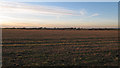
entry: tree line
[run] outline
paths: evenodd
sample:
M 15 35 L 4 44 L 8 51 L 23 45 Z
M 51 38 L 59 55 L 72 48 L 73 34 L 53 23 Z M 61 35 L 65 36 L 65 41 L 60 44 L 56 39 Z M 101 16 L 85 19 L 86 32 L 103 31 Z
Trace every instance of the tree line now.
M 120 28 L 71 28 L 73 27 L 69 28 L 48 28 L 44 27 L 34 28 L 24 28 L 26 27 L 21 28 L 17 28 L 13 27 L 14 28 L 2 28 L 5 29 L 20 29 L 33 30 L 118 30 Z

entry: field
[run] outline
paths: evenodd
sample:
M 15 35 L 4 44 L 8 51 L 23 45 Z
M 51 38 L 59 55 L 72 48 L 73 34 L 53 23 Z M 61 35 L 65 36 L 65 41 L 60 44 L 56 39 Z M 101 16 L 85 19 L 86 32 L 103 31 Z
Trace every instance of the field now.
M 116 30 L 34 30 L 16 29 L 3 29 L 3 44 L 2 50 L 3 52 L 3 59 L 2 57 L 3 62 L 3 66 L 70 66 L 74 65 L 85 66 L 118 66 L 118 60 L 119 62 L 118 56 L 119 58 L 118 49 L 118 31 Z

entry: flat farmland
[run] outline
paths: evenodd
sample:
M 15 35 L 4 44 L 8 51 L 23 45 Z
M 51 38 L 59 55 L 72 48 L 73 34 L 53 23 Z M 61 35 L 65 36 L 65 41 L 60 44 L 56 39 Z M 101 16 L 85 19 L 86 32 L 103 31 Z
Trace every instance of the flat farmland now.
M 118 49 L 118 45 L 119 47 L 118 40 L 118 31 L 116 30 L 34 30 L 16 29 L 3 29 L 2 36 L 3 40 L 2 45 L 3 45 L 2 50 L 3 51 L 2 56 L 2 62 L 3 66 L 69 66 L 73 65 L 80 66 L 103 66 L 118 66 L 118 60 L 119 62 L 118 56 L 119 58 Z

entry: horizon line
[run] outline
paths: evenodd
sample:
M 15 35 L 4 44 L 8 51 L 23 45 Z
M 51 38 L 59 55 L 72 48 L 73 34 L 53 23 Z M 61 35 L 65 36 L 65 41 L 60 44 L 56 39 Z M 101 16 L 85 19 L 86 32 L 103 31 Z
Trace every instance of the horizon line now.
M 2 29 L 120 29 L 118 26 L 118 28 L 106 27 L 98 27 L 100 28 L 96 27 L 90 27 L 88 28 L 84 27 L 86 28 L 80 27 L 4 27 L 6 28 L 2 27 Z

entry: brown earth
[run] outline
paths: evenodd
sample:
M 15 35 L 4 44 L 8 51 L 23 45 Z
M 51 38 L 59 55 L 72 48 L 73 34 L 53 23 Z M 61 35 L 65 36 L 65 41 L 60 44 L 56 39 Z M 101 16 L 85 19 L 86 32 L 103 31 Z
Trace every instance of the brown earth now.
M 3 29 L 3 37 L 3 45 L 2 49 L 3 53 L 3 59 L 2 57 L 3 62 L 3 66 L 68 66 L 72 65 L 87 66 L 91 66 L 89 65 L 96 66 L 118 66 L 118 60 L 119 62 L 118 55 L 119 57 L 118 50 L 118 31 L 116 30 L 32 30 L 14 29 Z

